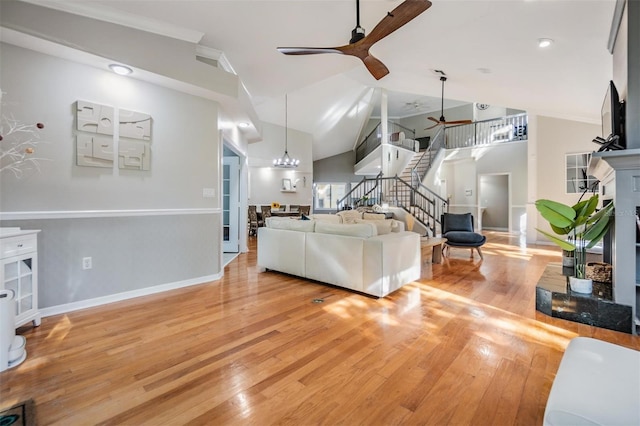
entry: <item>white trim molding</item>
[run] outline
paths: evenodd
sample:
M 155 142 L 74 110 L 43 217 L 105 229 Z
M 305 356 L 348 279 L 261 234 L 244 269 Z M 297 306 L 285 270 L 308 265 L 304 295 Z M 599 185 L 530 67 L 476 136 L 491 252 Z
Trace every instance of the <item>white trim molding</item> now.
M 145 296 L 167 291 L 195 285 L 198 285 L 220 280 L 224 274 L 221 273 L 206 276 L 144 288 L 85 300 L 40 309 L 42 317 L 45 317 L 62 314 L 82 309 L 90 308 L 143 296 Z
M 209 47 L 201 45 L 196 45 L 195 49 L 197 55 L 217 61 L 219 65 L 219 67 L 227 72 L 237 75 L 231 64 L 226 57 L 222 51 Z
M 153 209 L 131 210 L 96 210 L 74 211 L 35 211 L 13 212 L 0 212 L 0 220 L 32 220 L 55 219 L 101 218 L 112 217 L 158 216 L 177 215 L 187 215 L 222 214 L 222 208 L 204 208 L 200 209 Z

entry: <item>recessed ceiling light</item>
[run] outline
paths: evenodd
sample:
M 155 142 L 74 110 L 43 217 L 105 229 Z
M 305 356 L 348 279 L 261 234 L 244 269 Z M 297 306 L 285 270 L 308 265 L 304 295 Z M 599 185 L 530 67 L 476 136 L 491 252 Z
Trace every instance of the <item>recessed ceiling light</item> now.
M 109 67 L 111 70 L 117 74 L 122 75 L 128 75 L 132 73 L 132 69 L 126 66 L 118 64 L 110 64 Z
M 548 47 L 552 45 L 554 41 L 552 39 L 548 38 L 542 38 L 538 39 L 538 47 L 543 48 L 544 48 Z
M 241 128 L 247 128 L 249 127 L 249 123 L 245 122 L 240 122 L 239 124 L 238 122 L 238 127 Z

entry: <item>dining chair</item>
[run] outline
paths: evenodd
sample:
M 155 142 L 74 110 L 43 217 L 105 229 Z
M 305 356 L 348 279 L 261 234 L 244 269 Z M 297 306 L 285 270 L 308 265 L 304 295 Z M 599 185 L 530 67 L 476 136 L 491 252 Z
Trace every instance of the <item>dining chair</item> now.
M 263 205 L 262 207 L 261 205 L 262 219 L 266 225 L 266 219 L 272 216 L 271 213 L 271 206 L 267 205 Z
M 258 218 L 257 209 L 256 205 L 249 205 L 248 208 L 249 230 L 249 235 L 257 235 L 257 231 L 259 227 L 263 226 L 263 221 Z

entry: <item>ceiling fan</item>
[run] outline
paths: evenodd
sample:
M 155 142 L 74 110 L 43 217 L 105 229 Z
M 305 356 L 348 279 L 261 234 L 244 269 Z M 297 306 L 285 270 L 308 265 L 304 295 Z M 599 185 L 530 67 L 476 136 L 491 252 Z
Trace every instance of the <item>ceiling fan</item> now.
M 352 37 L 348 45 L 326 48 L 302 47 L 278 47 L 277 50 L 288 55 L 300 55 L 330 53 L 335 53 L 354 56 L 362 60 L 369 71 L 377 81 L 389 73 L 388 68 L 378 59 L 369 53 L 371 46 L 382 39 L 403 26 L 429 8 L 432 3 L 428 0 L 406 0 L 385 16 L 369 34 L 365 36 L 365 30 L 360 25 L 359 0 L 356 0 L 356 26 L 352 31 Z
M 466 120 L 446 121 L 444 115 L 444 85 L 447 79 L 444 75 L 440 76 L 440 81 L 442 81 L 441 109 L 441 115 L 439 119 L 437 119 L 434 117 L 427 117 L 427 119 L 437 123 L 432 126 L 424 129 L 427 130 L 432 129 L 440 125 L 451 125 L 466 124 L 470 124 L 474 122 L 471 120 Z

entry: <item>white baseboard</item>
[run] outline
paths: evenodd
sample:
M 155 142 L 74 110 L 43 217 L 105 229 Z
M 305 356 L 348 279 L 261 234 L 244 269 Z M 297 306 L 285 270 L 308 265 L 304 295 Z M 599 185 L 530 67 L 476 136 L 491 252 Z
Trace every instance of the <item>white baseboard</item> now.
M 163 284 L 101 297 L 44 308 L 40 310 L 41 316 L 46 317 L 98 306 L 134 298 L 158 293 L 175 289 L 206 283 L 212 281 L 216 281 L 222 279 L 223 273 L 222 273 L 176 282 Z

